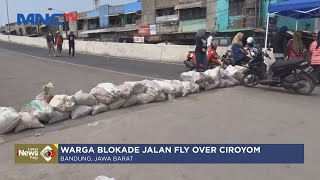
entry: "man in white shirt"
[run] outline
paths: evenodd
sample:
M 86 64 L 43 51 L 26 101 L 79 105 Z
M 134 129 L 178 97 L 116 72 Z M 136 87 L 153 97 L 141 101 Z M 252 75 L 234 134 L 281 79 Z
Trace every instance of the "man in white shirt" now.
M 210 35 L 207 40 L 207 49 L 210 50 L 210 46 L 211 47 L 213 42 L 213 38 L 214 38 L 216 34 L 213 30 L 210 34 Z

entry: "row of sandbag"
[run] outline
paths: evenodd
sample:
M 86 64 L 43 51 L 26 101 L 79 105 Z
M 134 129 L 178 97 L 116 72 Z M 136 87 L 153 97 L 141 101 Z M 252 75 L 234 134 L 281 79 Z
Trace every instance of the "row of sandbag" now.
M 129 82 L 125 82 L 124 84 L 117 86 L 111 83 L 103 83 L 98 85 L 91 90 L 90 93 L 85 93 L 81 90 L 72 96 L 64 95 L 56 95 L 48 101 L 43 94 L 37 96 L 36 100 L 31 101 L 29 104 L 24 105 L 19 113 L 12 108 L 0 107 L 0 134 L 3 134 L 12 131 L 14 128 L 16 133 L 26 129 L 39 128 L 44 127 L 43 123 L 50 124 L 70 119 L 76 119 L 90 114 L 94 115 L 111 110 L 147 103 L 164 101 L 176 97 L 185 96 L 189 94 L 199 92 L 199 86 L 197 83 L 189 81 L 169 80 L 143 80 L 145 81 Z
M 217 67 L 213 69 L 210 69 L 204 72 L 197 72 L 193 71 L 185 72 L 181 74 L 181 78 L 185 81 L 195 82 L 195 83 L 199 84 L 200 88 L 205 90 L 209 90 L 217 88 L 222 88 L 232 86 L 240 85 L 241 80 L 242 78 L 242 74 L 245 69 L 244 67 L 240 66 L 229 66 L 225 69 L 221 68 L 222 67 Z

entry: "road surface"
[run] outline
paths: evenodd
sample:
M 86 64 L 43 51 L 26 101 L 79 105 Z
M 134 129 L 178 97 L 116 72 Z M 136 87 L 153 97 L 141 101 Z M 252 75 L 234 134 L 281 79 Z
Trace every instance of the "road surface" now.
M 51 180 L 78 179 L 93 180 L 100 175 L 126 180 L 163 179 L 173 180 L 196 179 L 212 180 L 251 179 L 267 180 L 274 179 L 288 180 L 315 179 L 319 177 L 320 161 L 318 137 L 320 136 L 319 106 L 320 92 L 318 87 L 312 96 L 301 96 L 290 94 L 281 89 L 261 87 L 253 88 L 236 87 L 232 88 L 219 89 L 176 99 L 172 102 L 156 103 L 124 109 L 64 122 L 48 126 L 46 128 L 26 131 L 16 134 L 5 135 L 0 138 L 0 179 L 9 180 Z M 138 144 L 157 143 L 189 144 L 196 143 L 220 144 L 227 143 L 254 143 L 258 144 L 265 143 L 275 144 L 280 143 L 305 144 L 305 164 L 301 165 L 159 165 L 79 165 L 14 165 L 14 145 L 22 143 L 115 143 Z M 37 48 L 0 42 L 0 106 L 11 106 L 17 109 L 34 98 L 41 90 L 42 85 L 50 80 L 55 86 L 54 92 L 58 94 L 63 93 L 72 94 L 80 90 L 88 91 L 97 84 L 103 82 L 111 82 L 117 84 L 130 80 L 137 80 L 157 78 L 170 79 L 179 79 L 179 75 L 184 69 L 183 65 L 155 63 L 122 59 L 100 57 L 80 54 L 73 58 L 65 56 L 60 58 L 48 57 L 46 50 Z M 99 122 L 97 126 L 88 126 L 88 123 Z

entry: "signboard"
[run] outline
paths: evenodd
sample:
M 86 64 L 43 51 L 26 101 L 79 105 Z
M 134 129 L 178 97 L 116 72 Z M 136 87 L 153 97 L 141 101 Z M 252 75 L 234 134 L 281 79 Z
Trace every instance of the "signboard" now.
M 150 25 L 150 35 L 156 35 L 157 34 L 157 30 L 156 25 Z
M 134 36 L 134 43 L 144 43 L 144 37 Z
M 159 36 L 149 36 L 148 39 L 149 42 L 157 42 L 161 41 L 161 37 Z
M 141 25 L 140 27 L 139 25 L 138 31 L 139 35 L 143 36 L 147 36 L 150 35 L 150 30 L 148 25 Z

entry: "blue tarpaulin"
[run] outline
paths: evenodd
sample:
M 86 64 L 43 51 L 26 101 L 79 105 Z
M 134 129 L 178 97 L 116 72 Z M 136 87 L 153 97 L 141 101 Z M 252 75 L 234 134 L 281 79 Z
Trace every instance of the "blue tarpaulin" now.
M 283 2 L 269 5 L 268 10 L 269 13 L 276 13 L 280 15 L 285 16 L 291 17 L 297 19 L 303 19 L 320 17 L 320 0 L 290 0 Z

